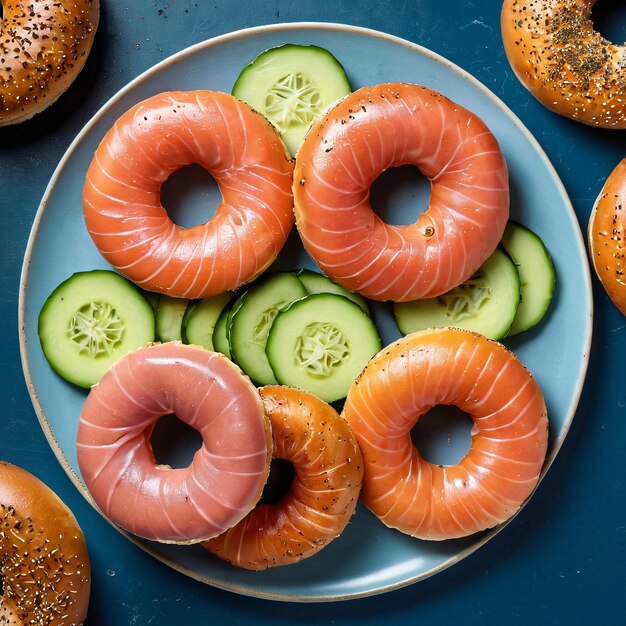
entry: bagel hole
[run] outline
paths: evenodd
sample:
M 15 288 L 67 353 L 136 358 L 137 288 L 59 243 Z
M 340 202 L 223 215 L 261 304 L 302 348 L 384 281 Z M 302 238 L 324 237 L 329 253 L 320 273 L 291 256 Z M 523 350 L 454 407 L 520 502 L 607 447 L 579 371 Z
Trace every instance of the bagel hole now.
M 217 206 L 222 200 L 222 196 L 216 181 L 210 173 L 202 167 L 196 164 L 189 164 L 172 173 L 162 186 L 160 195 L 161 203 L 170 218 L 176 225 L 186 228 L 190 228 L 207 222 L 214 216 Z
M 161 465 L 167 465 L 174 469 L 187 468 L 191 463 L 195 454 L 202 447 L 202 439 L 200 433 L 182 421 L 174 413 L 160 417 L 156 423 L 150 439 L 156 462 Z
M 626 40 L 626 4 L 622 2 L 612 2 L 605 0 L 606 1 L 596 3 L 592 10 L 592 19 L 595 30 L 608 40 L 619 45 L 623 44 Z
M 437 405 L 420 417 L 411 431 L 411 439 L 422 457 L 432 464 L 446 467 L 456 465 L 466 456 L 470 449 L 472 440 L 471 433 L 473 422 L 472 418 L 466 413 L 454 406 L 444 405 Z
M 374 212 L 387 224 L 399 226 L 412 224 L 416 222 L 420 214 L 426 211 L 430 202 L 431 188 L 430 182 L 415 165 L 404 165 L 396 167 L 392 167 L 381 173 L 373 183 L 370 190 L 370 203 Z
M 268 478 L 264 488 L 259 502 L 265 504 L 276 504 L 290 489 L 295 473 L 293 465 L 288 460 L 272 458 Z

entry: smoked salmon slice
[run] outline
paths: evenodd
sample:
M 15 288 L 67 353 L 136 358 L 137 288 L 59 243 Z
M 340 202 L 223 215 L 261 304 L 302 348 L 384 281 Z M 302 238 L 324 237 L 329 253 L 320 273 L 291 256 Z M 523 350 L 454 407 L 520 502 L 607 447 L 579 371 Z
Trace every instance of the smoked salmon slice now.
M 166 543 L 196 543 L 218 535 L 244 518 L 258 501 L 267 478 L 272 449 L 270 425 L 256 388 L 235 364 L 222 355 L 200 347 L 169 342 L 162 344 L 152 344 L 128 354 L 114 364 L 91 390 L 81 413 L 77 437 L 78 462 L 82 477 L 94 500 L 105 516 L 126 530 L 145 538 Z M 204 442 L 187 468 L 174 468 L 156 463 L 150 440 L 154 425 L 160 417 L 172 413 L 200 433 Z
M 87 174 L 83 194 L 83 206 L 87 229 L 103 257 L 120 272 L 143 288 L 177 297 L 202 298 L 233 290 L 257 277 L 273 262 L 284 244 L 293 224 L 293 202 L 291 188 L 293 166 L 291 158 L 276 131 L 267 120 L 244 103 L 227 94 L 207 91 L 161 93 L 141 102 L 122 115 L 106 135 L 95 153 Z M 173 223 L 160 201 L 161 186 L 174 171 L 193 163 L 199 164 L 212 174 L 223 196 L 213 217 L 205 223 L 185 229 Z
M 494 135 L 476 115 L 438 93 L 420 85 L 391 83 L 359 89 L 341 101 L 312 127 L 297 153 L 294 177 L 294 194 L 296 223 L 306 249 L 328 275 L 347 288 L 375 300 L 405 301 L 439 296 L 471 277 L 495 249 L 503 233 L 509 214 L 509 191 L 507 166 Z M 377 177 L 389 167 L 416 165 L 431 182 L 432 192 L 428 209 L 410 225 L 388 225 L 370 207 L 370 187 Z
M 385 348 L 369 363 L 349 391 L 343 414 L 350 424 L 362 450 L 365 464 L 362 500 L 386 525 L 421 539 L 441 540 L 466 536 L 502 523 L 515 514 L 537 485 L 545 458 L 548 439 L 547 411 L 541 390 L 529 372 L 512 353 L 503 346 L 478 334 L 462 330 L 446 328 L 426 330 L 410 334 Z M 474 421 L 470 450 L 456 466 L 435 465 L 423 459 L 411 439 L 411 430 L 419 417 L 436 405 L 455 405 L 470 415 Z

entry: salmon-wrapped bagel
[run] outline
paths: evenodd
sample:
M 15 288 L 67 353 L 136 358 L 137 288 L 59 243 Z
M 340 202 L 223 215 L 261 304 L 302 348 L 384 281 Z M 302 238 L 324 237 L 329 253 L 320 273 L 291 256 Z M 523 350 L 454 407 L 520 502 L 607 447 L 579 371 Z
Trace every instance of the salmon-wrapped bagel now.
M 257 503 L 268 475 L 272 448 L 269 422 L 255 387 L 236 365 L 221 354 L 177 342 L 149 345 L 128 354 L 115 363 L 91 390 L 81 413 L 77 438 L 78 462 L 83 480 L 101 511 L 111 520 L 126 530 L 139 536 L 164 543 L 196 543 L 214 537 L 240 521 Z M 150 441 L 154 425 L 160 417 L 172 413 L 200 433 L 203 443 L 188 467 L 174 469 L 156 462 Z
M 350 290 L 379 301 L 404 301 L 439 296 L 471 277 L 495 249 L 503 233 L 509 214 L 509 187 L 507 166 L 496 139 L 480 118 L 441 94 L 423 86 L 403 83 L 390 83 L 361 88 L 344 98 L 313 125 L 297 152 L 293 184 L 296 224 L 306 249 L 328 276 Z M 384 170 L 403 165 L 415 165 L 431 182 L 432 192 L 428 209 L 421 215 L 415 206 L 416 223 L 399 226 L 385 223 L 371 208 L 369 188 Z
M 529 372 L 512 353 L 501 345 L 478 334 L 458 329 L 440 328 L 410 334 L 387 347 L 371 360 L 349 391 L 343 413 L 351 426 L 363 453 L 365 467 L 362 500 L 386 525 L 421 539 L 440 540 L 462 537 L 496 526 L 514 515 L 536 486 L 544 463 L 548 438 L 547 412 L 541 390 Z M 436 465 L 426 461 L 412 442 L 411 430 L 421 416 L 434 405 L 456 405 L 474 420 L 470 450 L 458 464 L 453 466 Z
M 90 236 L 103 257 L 120 272 L 143 288 L 176 297 L 191 299 L 202 298 L 233 290 L 257 277 L 271 265 L 284 245 L 294 223 L 291 186 L 293 167 L 291 158 L 277 132 L 267 119 L 229 94 L 211 91 L 162 92 L 137 104 L 119 118 L 98 147 L 88 170 L 83 192 L 84 217 Z M 161 186 L 174 171 L 194 162 L 212 174 L 222 195 L 214 215 L 204 223 L 186 229 L 174 223 L 161 203 Z M 207 207 L 208 216 L 214 207 Z

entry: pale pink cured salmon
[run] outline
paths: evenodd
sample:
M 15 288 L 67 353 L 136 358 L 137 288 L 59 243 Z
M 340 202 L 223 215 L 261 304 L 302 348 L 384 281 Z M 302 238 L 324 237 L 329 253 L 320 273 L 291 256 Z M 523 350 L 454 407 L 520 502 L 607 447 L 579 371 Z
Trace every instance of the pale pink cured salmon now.
M 494 135 L 478 117 L 435 91 L 413 84 L 391 83 L 359 89 L 340 102 L 313 126 L 297 153 L 294 175 L 294 192 L 296 223 L 306 249 L 329 276 L 349 289 L 375 300 L 405 301 L 438 296 L 471 277 L 493 251 L 501 238 L 509 215 L 509 191 L 507 166 Z M 400 226 L 386 224 L 372 210 L 369 200 L 371 183 L 386 169 L 413 163 L 431 181 L 432 191 L 429 208 L 413 224 Z
M 293 225 L 293 200 L 291 190 L 293 164 L 278 134 L 267 120 L 244 103 L 227 94 L 208 91 L 161 93 L 139 103 L 121 117 L 106 135 L 95 153 L 87 174 L 83 194 L 83 206 L 87 228 L 95 244 L 106 260 L 123 274 L 144 288 L 177 297 L 201 298 L 232 290 L 260 275 L 278 255 Z M 188 229 L 173 223 L 160 201 L 161 186 L 175 170 L 192 163 L 198 163 L 213 175 L 223 196 L 214 216 L 205 223 Z
M 501 345 L 478 334 L 456 329 L 432 329 L 408 335 L 386 348 L 373 358 L 349 390 L 343 414 L 350 424 L 362 450 L 365 464 L 362 500 L 386 525 L 421 539 L 441 540 L 466 536 L 502 523 L 514 515 L 536 486 L 544 463 L 548 439 L 547 411 L 541 390 L 529 372 L 514 355 Z M 471 449 L 456 466 L 439 466 L 425 461 L 411 441 L 411 430 L 421 415 L 438 404 L 458 406 L 474 419 Z
M 195 543 L 215 537 L 244 518 L 258 501 L 267 478 L 272 449 L 270 425 L 256 388 L 237 366 L 222 355 L 199 347 L 170 342 L 163 344 L 154 344 L 130 353 L 118 361 L 91 390 L 81 414 L 77 438 L 78 462 L 83 480 L 101 511 L 111 520 L 128 531 L 144 538 L 167 543 Z M 156 464 L 150 440 L 153 427 L 159 417 L 173 413 L 201 434 L 203 442 L 189 467 L 178 469 Z
M 347 422 L 329 405 L 308 392 L 284 386 L 266 386 L 259 389 L 266 411 L 271 419 L 274 450 L 272 457 L 289 461 L 293 466 L 295 474 L 289 491 L 273 504 L 261 503 L 241 522 L 223 534 L 203 544 L 209 551 L 237 566 L 253 570 L 260 570 L 294 563 L 314 555 L 342 533 L 355 511 L 363 476 L 363 464 L 361 452 Z

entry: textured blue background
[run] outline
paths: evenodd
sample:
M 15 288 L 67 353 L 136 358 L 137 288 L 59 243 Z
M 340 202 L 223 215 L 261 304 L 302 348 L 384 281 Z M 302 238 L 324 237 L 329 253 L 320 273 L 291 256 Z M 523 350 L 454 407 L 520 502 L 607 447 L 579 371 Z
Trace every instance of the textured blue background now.
M 499 30 L 499 3 L 494 0 L 380 0 L 376 2 L 309 0 L 262 0 L 244 3 L 173 0 L 169 2 L 104 0 L 101 23 L 92 55 L 79 79 L 53 108 L 31 121 L 14 128 L 0 129 L 0 213 L 4 221 L 0 251 L 0 317 L 5 339 L 0 350 L 0 458 L 22 465 L 48 483 L 71 506 L 87 536 L 93 567 L 93 587 L 89 624 L 169 624 L 177 620 L 193 623 L 244 624 L 330 623 L 339 624 L 417 623 L 426 620 L 443 624 L 578 624 L 594 620 L 604 624 L 625 624 L 626 498 L 626 387 L 621 359 L 626 347 L 626 322 L 594 281 L 595 311 L 594 338 L 589 374 L 580 407 L 565 445 L 537 494 L 517 519 L 475 554 L 437 576 L 392 593 L 349 602 L 307 606 L 250 599 L 209 588 L 172 571 L 129 543 L 94 512 L 70 483 L 44 439 L 23 382 L 17 338 L 17 301 L 21 264 L 32 220 L 51 173 L 74 136 L 98 108 L 123 85 L 159 60 L 191 44 L 235 29 L 282 21 L 334 21 L 370 27 L 409 39 L 441 54 L 475 75 L 510 106 L 543 146 L 565 184 L 583 228 L 605 177 L 626 152 L 626 133 L 593 129 L 553 115 L 528 95 L 511 72 L 502 48 Z M 626 41 L 626 7 L 606 0 L 598 6 L 600 28 L 615 41 Z

